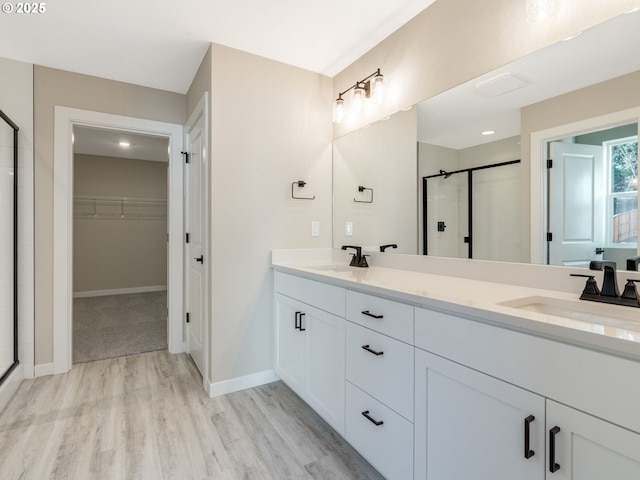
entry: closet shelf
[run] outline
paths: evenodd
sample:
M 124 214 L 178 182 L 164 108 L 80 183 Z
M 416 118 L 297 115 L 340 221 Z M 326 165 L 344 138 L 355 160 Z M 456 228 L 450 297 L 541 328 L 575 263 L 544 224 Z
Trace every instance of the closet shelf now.
M 167 200 L 163 199 L 119 197 L 74 196 L 74 219 L 99 219 L 122 220 L 167 220 Z

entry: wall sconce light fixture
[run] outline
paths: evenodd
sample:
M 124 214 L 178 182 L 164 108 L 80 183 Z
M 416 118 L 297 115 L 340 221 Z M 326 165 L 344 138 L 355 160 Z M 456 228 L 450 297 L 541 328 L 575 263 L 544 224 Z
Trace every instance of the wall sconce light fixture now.
M 350 109 L 355 113 L 361 113 L 364 109 L 365 103 L 370 99 L 376 103 L 381 104 L 384 98 L 385 80 L 379 69 L 377 71 L 359 81 L 344 91 L 339 93 L 338 98 L 334 101 L 333 119 L 335 123 L 342 123 L 348 113 L 344 96 L 351 91 Z

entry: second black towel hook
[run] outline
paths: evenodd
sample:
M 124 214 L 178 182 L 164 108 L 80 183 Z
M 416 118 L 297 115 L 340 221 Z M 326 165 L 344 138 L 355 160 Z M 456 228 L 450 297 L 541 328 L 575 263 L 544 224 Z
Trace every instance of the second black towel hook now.
M 358 200 L 354 197 L 354 202 L 359 203 L 373 203 L 373 189 L 371 188 L 366 187 L 362 186 L 358 186 L 358 190 L 359 192 L 363 192 L 367 190 L 371 192 L 370 200 Z
M 315 200 L 315 195 L 312 197 L 303 197 L 295 196 L 294 193 L 294 187 L 297 185 L 298 188 L 303 188 L 306 184 L 306 182 L 302 180 L 299 180 L 292 183 L 291 192 L 291 197 L 294 199 Z

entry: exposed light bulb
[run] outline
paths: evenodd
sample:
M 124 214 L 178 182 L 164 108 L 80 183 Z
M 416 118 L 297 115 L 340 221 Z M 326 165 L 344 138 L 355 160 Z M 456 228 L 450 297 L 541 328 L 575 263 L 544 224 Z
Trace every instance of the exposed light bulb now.
M 382 104 L 384 97 L 385 87 L 384 76 L 378 72 L 373 78 L 370 83 L 371 87 L 371 94 L 377 104 Z
M 353 95 L 352 100 L 353 110 L 356 112 L 362 112 L 364 105 L 366 94 L 365 90 L 362 86 L 362 84 L 358 84 L 358 85 L 353 91 Z
M 343 123 L 345 116 L 345 110 L 344 101 L 340 95 L 334 102 L 333 115 L 333 119 L 335 123 Z

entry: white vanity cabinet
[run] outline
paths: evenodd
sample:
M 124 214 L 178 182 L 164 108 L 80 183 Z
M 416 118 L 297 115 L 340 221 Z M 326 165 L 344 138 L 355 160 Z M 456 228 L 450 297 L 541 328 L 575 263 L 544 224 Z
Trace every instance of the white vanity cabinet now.
M 640 435 L 618 426 L 553 401 L 547 400 L 546 411 L 547 415 L 548 457 L 545 477 L 550 480 L 623 480 L 640 479 Z M 555 438 L 551 442 L 551 434 Z
M 389 480 L 413 478 L 413 374 L 414 358 L 413 335 L 413 307 L 387 299 L 354 291 L 346 290 L 347 333 L 346 350 L 346 440 L 357 450 L 378 470 Z
M 416 349 L 415 478 L 434 480 L 541 480 L 544 476 L 545 444 L 545 398 L 435 355 Z
M 344 307 L 344 289 L 276 272 L 275 279 L 275 297 L 276 349 L 275 370 L 282 380 L 300 396 L 326 421 L 340 434 L 344 436 L 345 424 L 345 332 Z M 311 303 L 299 301 L 300 296 Z M 286 294 L 297 295 L 294 299 Z
M 416 308 L 416 349 L 415 446 L 415 478 L 434 480 L 473 479 L 477 480 L 516 479 L 630 480 L 640 478 L 640 414 L 637 407 L 640 388 L 629 383 L 629 378 L 640 378 L 639 363 L 435 311 Z

